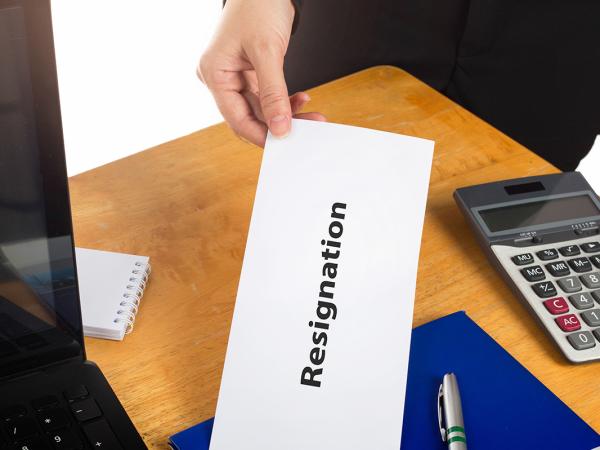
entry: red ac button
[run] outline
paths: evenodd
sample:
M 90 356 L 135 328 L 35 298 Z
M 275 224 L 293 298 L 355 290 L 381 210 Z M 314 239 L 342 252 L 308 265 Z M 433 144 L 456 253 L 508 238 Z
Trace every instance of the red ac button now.
M 557 318 L 555 320 L 558 325 L 563 331 L 568 332 L 579 330 L 581 326 L 580 322 L 576 315 L 572 314 L 568 314 Z

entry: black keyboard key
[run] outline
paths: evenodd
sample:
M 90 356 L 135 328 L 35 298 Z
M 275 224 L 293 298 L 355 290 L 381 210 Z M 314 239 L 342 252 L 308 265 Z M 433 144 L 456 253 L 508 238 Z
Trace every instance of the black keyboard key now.
M 555 249 L 547 249 L 537 252 L 536 254 L 540 260 L 546 261 L 549 260 L 555 259 L 559 257 L 559 252 Z
M 51 446 L 39 437 L 35 437 L 21 441 L 19 443 L 7 448 L 9 450 L 51 450 Z
M 67 413 L 63 410 L 59 408 L 50 408 L 38 413 L 37 417 L 40 424 L 44 431 L 50 432 L 66 428 L 69 426 L 70 422 Z
M 593 267 L 590 261 L 587 257 L 582 257 L 578 258 L 575 258 L 568 261 L 569 264 L 574 271 L 580 273 L 591 271 Z
M 89 393 L 85 385 L 77 385 L 67 389 L 64 393 L 64 395 L 67 400 L 72 401 L 80 399 L 87 397 Z
M 590 257 L 591 262 L 598 268 L 600 268 L 600 256 L 596 255 Z
M 581 244 L 581 248 L 584 252 L 589 253 L 593 253 L 600 252 L 600 243 L 598 242 L 592 242 L 588 243 Z
M 122 450 L 122 448 L 114 434 L 105 420 L 100 420 L 84 425 L 83 428 L 84 432 L 92 448 L 96 449 L 97 448 L 108 450 Z
M 527 253 L 523 254 L 514 256 L 511 258 L 513 262 L 517 265 L 525 265 L 533 263 L 534 261 L 533 255 L 530 253 Z
M 46 408 L 53 407 L 57 406 L 59 403 L 57 397 L 49 395 L 32 400 L 31 405 L 35 411 L 40 411 Z
M 91 398 L 86 399 L 74 402 L 71 405 L 71 409 L 74 415 L 79 422 L 84 422 L 101 416 L 101 412 L 95 400 Z
M 547 298 L 552 297 L 557 295 L 557 291 L 555 285 L 550 281 L 546 281 L 534 284 L 533 283 L 532 287 L 535 292 L 539 297 L 543 298 Z
M 21 405 L 13 405 L 8 407 L 1 410 L 0 413 L 0 418 L 4 421 L 8 421 L 23 417 L 27 415 L 27 410 L 25 406 Z
M 563 247 L 559 248 L 560 253 L 564 256 L 568 257 L 571 256 L 575 256 L 580 254 L 580 250 L 578 246 L 576 245 L 570 245 Z
M 546 268 L 549 272 L 552 275 L 556 277 L 561 277 L 566 276 L 570 274 L 570 270 L 568 265 L 563 261 L 558 262 L 546 264 Z
M 541 266 L 535 265 L 521 269 L 521 273 L 527 280 L 531 282 L 545 280 L 545 274 Z
M 64 430 L 59 432 L 51 433 L 49 436 L 50 441 L 52 442 L 54 449 L 59 450 L 79 450 L 83 449 L 83 443 L 82 441 L 73 430 Z
M 34 436 L 38 433 L 36 424 L 34 420 L 30 418 L 24 417 L 26 418 L 17 418 L 5 423 L 5 428 L 6 434 L 15 442 L 27 438 Z

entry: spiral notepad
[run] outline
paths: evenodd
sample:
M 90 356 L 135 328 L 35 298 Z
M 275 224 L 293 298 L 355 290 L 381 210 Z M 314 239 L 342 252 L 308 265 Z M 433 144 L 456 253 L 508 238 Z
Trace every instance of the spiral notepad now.
M 84 332 L 86 336 L 108 339 L 121 340 L 132 331 L 141 300 L 150 274 L 149 257 L 80 248 L 75 248 Z

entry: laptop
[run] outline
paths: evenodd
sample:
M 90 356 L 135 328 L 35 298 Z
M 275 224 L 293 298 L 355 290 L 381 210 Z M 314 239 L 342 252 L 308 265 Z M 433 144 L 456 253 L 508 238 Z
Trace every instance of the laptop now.
M 86 358 L 74 255 L 72 228 L 58 93 L 49 0 L 0 0 L 0 450 L 84 449 L 131 450 L 147 448 L 99 368 Z

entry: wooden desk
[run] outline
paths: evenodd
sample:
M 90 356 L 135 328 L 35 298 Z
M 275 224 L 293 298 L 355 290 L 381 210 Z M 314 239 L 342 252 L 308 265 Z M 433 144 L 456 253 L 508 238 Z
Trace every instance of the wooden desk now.
M 101 366 L 150 448 L 166 448 L 167 436 L 214 415 L 231 319 L 262 151 L 237 139 L 223 123 L 72 178 L 71 187 L 76 240 L 78 246 L 151 255 L 154 271 L 133 333 L 122 342 L 87 339 L 88 356 Z M 376 67 L 314 89 L 311 107 L 326 114 L 331 121 L 435 139 L 436 143 L 420 262 L 414 320 L 415 326 L 462 309 L 586 421 L 600 432 L 600 367 L 597 363 L 580 366 L 568 365 L 484 257 L 453 200 L 452 191 L 460 186 L 522 176 L 558 172 L 555 168 L 403 71 L 389 67 Z

